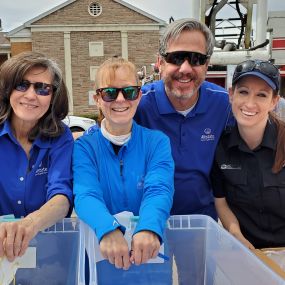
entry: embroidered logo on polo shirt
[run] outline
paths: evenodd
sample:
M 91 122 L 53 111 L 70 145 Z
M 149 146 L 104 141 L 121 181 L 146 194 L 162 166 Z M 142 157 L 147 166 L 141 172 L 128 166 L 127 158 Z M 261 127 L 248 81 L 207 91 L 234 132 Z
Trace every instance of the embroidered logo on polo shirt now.
M 143 175 L 139 175 L 137 179 L 138 183 L 137 181 L 137 189 L 141 189 L 140 190 L 144 188 L 144 184 L 145 176 Z
M 48 173 L 48 168 L 43 166 L 43 163 L 41 162 L 38 167 L 38 168 L 35 172 L 35 176 L 44 175 Z
M 204 128 L 204 134 L 201 135 L 201 141 L 213 141 L 215 140 L 215 136 L 216 135 L 212 134 L 212 130 L 210 128 L 206 128 L 205 130 Z

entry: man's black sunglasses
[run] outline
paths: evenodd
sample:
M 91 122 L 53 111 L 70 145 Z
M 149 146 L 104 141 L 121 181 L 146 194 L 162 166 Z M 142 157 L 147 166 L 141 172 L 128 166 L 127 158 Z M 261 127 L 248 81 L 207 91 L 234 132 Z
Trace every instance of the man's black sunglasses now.
M 204 65 L 209 57 L 211 56 L 203 54 L 197 52 L 185 51 L 175 51 L 173 52 L 168 52 L 164 54 L 161 54 L 161 55 L 165 60 L 168 63 L 175 64 L 173 65 L 181 66 L 184 62 L 186 60 L 193 66 L 197 66 Z
M 27 80 L 24 80 L 19 83 L 15 85 L 14 89 L 21 92 L 26 92 L 32 84 L 36 94 L 42 96 L 47 96 L 52 94 L 52 92 L 56 90 L 56 87 L 51 84 L 49 84 L 41 82 L 31 82 Z
M 233 81 L 232 79 L 233 84 L 235 84 L 243 74 L 250 72 L 258 72 L 264 75 L 273 81 L 276 87 L 276 90 L 279 90 L 279 86 L 280 84 L 279 80 L 280 78 L 280 74 L 278 68 L 270 62 L 269 61 L 253 60 L 248 60 L 239 64 L 236 68 L 233 75 Z
M 100 88 L 96 90 L 96 93 L 101 96 L 102 100 L 106 102 L 111 102 L 116 100 L 119 94 L 121 91 L 126 101 L 127 100 L 132 101 L 137 99 L 139 96 L 139 92 L 141 88 L 140 86 L 128 86 L 126 87 L 120 88 L 110 87 Z

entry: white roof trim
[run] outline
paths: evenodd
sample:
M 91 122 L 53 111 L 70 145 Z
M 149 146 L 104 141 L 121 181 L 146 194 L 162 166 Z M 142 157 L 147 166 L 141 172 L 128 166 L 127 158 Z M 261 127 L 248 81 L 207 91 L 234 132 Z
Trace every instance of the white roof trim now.
M 18 32 L 24 28 L 29 27 L 33 22 L 37 21 L 62 8 L 78 0 L 69 0 L 65 2 L 56 6 L 53 8 L 35 17 L 26 22 L 22 25 L 8 32 L 7 35 L 9 37 L 13 36 L 14 34 Z
M 57 6 L 33 18 L 26 22 L 22 25 L 12 30 L 7 33 L 7 37 L 11 37 L 23 29 L 27 27 L 29 27 L 35 22 L 62 8 L 78 0 L 69 0 Z M 134 6 L 121 0 L 113 0 L 113 1 L 118 3 L 147 17 L 155 21 L 160 25 L 165 26 L 167 23 L 161 19 L 158 18 Z
M 0 44 L 0 48 L 10 48 L 11 46 L 11 44 Z

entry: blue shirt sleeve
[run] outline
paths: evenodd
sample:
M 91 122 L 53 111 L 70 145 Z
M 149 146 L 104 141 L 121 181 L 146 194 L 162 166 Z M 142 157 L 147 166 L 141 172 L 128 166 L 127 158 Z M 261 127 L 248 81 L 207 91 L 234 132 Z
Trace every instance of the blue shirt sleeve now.
M 98 178 L 98 168 L 96 160 L 96 155 L 92 149 L 87 146 L 89 145 L 84 143 L 84 137 L 83 137 L 76 140 L 74 147 L 73 158 L 74 188 L 75 202 L 75 209 L 78 216 L 94 230 L 99 241 L 103 238 L 104 235 L 118 228 L 124 232 L 125 228 L 119 224 L 117 220 L 111 215 L 105 203 L 103 195 L 103 191 Z
M 74 144 L 72 135 L 69 129 L 65 126 L 65 131 L 52 145 L 49 154 L 49 168 L 48 175 L 47 196 L 47 200 L 49 200 L 54 196 L 60 194 L 65 196 L 68 198 L 70 205 L 70 209 L 68 215 L 70 215 L 72 211 L 73 205 L 72 180 L 72 158 L 73 144 Z

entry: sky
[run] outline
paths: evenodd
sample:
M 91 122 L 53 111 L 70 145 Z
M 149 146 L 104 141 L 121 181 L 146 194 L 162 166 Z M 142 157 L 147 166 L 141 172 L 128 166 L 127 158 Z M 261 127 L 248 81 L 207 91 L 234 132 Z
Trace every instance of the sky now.
M 2 25 L 3 31 L 8 31 L 21 25 L 27 21 L 52 8 L 66 1 L 67 0 L 0 0 L 0 18 L 2 21 Z M 190 1 L 197 1 L 195 0 L 124 0 L 127 2 L 167 22 L 171 16 L 175 19 L 187 17 L 190 6 Z M 268 0 L 268 11 L 285 11 L 285 0 Z

